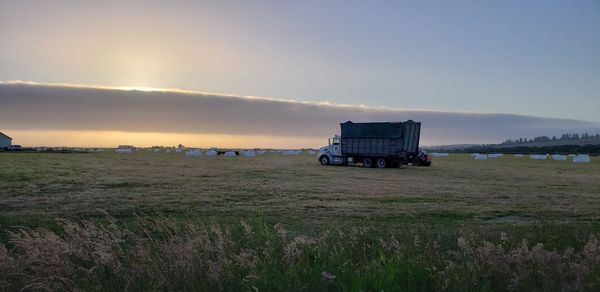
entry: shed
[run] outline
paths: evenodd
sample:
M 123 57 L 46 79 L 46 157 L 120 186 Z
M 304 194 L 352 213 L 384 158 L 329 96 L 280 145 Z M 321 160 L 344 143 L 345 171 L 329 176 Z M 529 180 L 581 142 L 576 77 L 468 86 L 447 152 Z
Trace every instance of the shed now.
M 3 148 L 8 147 L 12 145 L 12 138 L 8 136 L 1 132 L 0 133 L 0 148 Z

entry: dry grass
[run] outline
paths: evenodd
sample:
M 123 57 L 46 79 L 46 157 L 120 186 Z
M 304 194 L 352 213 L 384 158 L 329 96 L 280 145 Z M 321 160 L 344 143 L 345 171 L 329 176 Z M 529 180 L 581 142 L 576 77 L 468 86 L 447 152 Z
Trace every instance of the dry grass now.
M 320 166 L 314 156 L 293 156 L 267 155 L 254 158 L 192 158 L 174 154 L 135 153 L 131 155 L 103 154 L 68 154 L 0 153 L 0 276 L 0 286 L 7 290 L 24 288 L 81 290 L 310 290 L 391 290 L 399 287 L 403 290 L 593 290 L 599 288 L 600 253 L 596 238 L 600 236 L 600 162 L 596 157 L 590 165 L 556 161 L 533 161 L 523 158 L 504 157 L 497 160 L 475 161 L 464 155 L 436 158 L 431 168 L 372 169 Z
M 316 235 L 291 235 L 281 223 L 271 226 L 260 224 L 253 226 L 243 221 L 237 226 L 180 224 L 160 216 L 154 218 L 137 217 L 135 230 L 119 227 L 111 217 L 106 224 L 60 220 L 59 224 L 65 232 L 60 236 L 50 230 L 21 228 L 10 233 L 10 250 L 0 244 L 0 286 L 8 290 L 29 289 L 58 290 L 199 290 L 205 291 L 220 290 L 381 290 L 507 290 L 511 291 L 532 290 L 592 291 L 600 288 L 600 243 L 592 236 L 581 249 L 568 248 L 561 251 L 546 249 L 542 243 L 531 245 L 525 240 L 511 248 L 507 234 L 501 233 L 497 244 L 470 234 L 457 238 L 454 244 L 442 246 L 439 239 L 426 241 L 414 234 L 412 241 L 406 241 L 403 234 L 374 237 L 368 228 L 354 228 L 348 231 L 339 230 L 327 230 Z
M 166 213 L 209 216 L 223 216 L 261 213 L 266 216 L 303 218 L 313 220 L 381 218 L 399 220 L 431 218 L 456 215 L 460 219 L 486 220 L 505 215 L 515 215 L 528 220 L 598 220 L 600 213 L 600 162 L 596 158 L 592 163 L 583 165 L 557 161 L 535 161 L 505 157 L 492 161 L 475 161 L 464 155 L 436 159 L 432 168 L 404 167 L 400 169 L 365 169 L 358 167 L 324 167 L 319 165 L 314 157 L 306 155 L 294 156 L 269 155 L 250 159 L 238 158 L 189 158 L 182 155 L 145 153 L 126 155 L 108 154 L 0 154 L 0 207 L 4 216 L 17 216 L 29 214 L 68 217 L 86 217 L 89 210 L 102 209 L 116 216 L 129 215 L 134 211 L 160 209 Z

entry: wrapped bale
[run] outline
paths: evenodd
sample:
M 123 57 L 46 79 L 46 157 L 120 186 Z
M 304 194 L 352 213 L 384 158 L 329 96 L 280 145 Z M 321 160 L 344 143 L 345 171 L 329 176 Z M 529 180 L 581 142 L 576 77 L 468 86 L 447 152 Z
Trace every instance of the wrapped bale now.
M 202 152 L 200 150 L 196 149 L 196 150 L 187 151 L 185 152 L 185 156 L 190 157 L 198 157 L 202 156 Z
M 256 155 L 257 154 L 253 151 L 242 151 L 240 152 L 241 156 L 246 157 L 255 157 Z
M 587 163 L 591 162 L 590 156 L 586 154 L 581 154 L 583 155 L 577 155 L 573 158 L 573 162 L 576 163 Z

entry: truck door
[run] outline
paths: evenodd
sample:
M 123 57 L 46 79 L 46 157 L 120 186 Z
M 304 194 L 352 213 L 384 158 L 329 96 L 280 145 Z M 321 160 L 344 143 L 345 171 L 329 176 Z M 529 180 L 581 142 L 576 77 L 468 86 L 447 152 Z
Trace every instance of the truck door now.
M 336 137 L 332 139 L 331 152 L 333 155 L 337 156 L 341 156 L 340 138 L 338 137 Z

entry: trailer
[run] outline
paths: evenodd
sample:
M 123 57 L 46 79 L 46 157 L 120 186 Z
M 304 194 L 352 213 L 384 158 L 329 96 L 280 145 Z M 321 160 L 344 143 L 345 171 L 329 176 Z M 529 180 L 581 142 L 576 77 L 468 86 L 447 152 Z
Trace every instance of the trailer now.
M 405 122 L 388 122 L 354 123 L 350 121 L 340 124 L 341 136 L 335 136 L 329 139 L 329 145 L 321 148 L 318 155 L 319 162 L 324 165 L 344 165 L 362 163 L 364 167 L 376 167 L 380 168 L 391 167 L 398 167 L 404 164 L 410 164 L 418 166 L 431 166 L 431 157 L 419 149 L 421 123 L 410 120 Z

